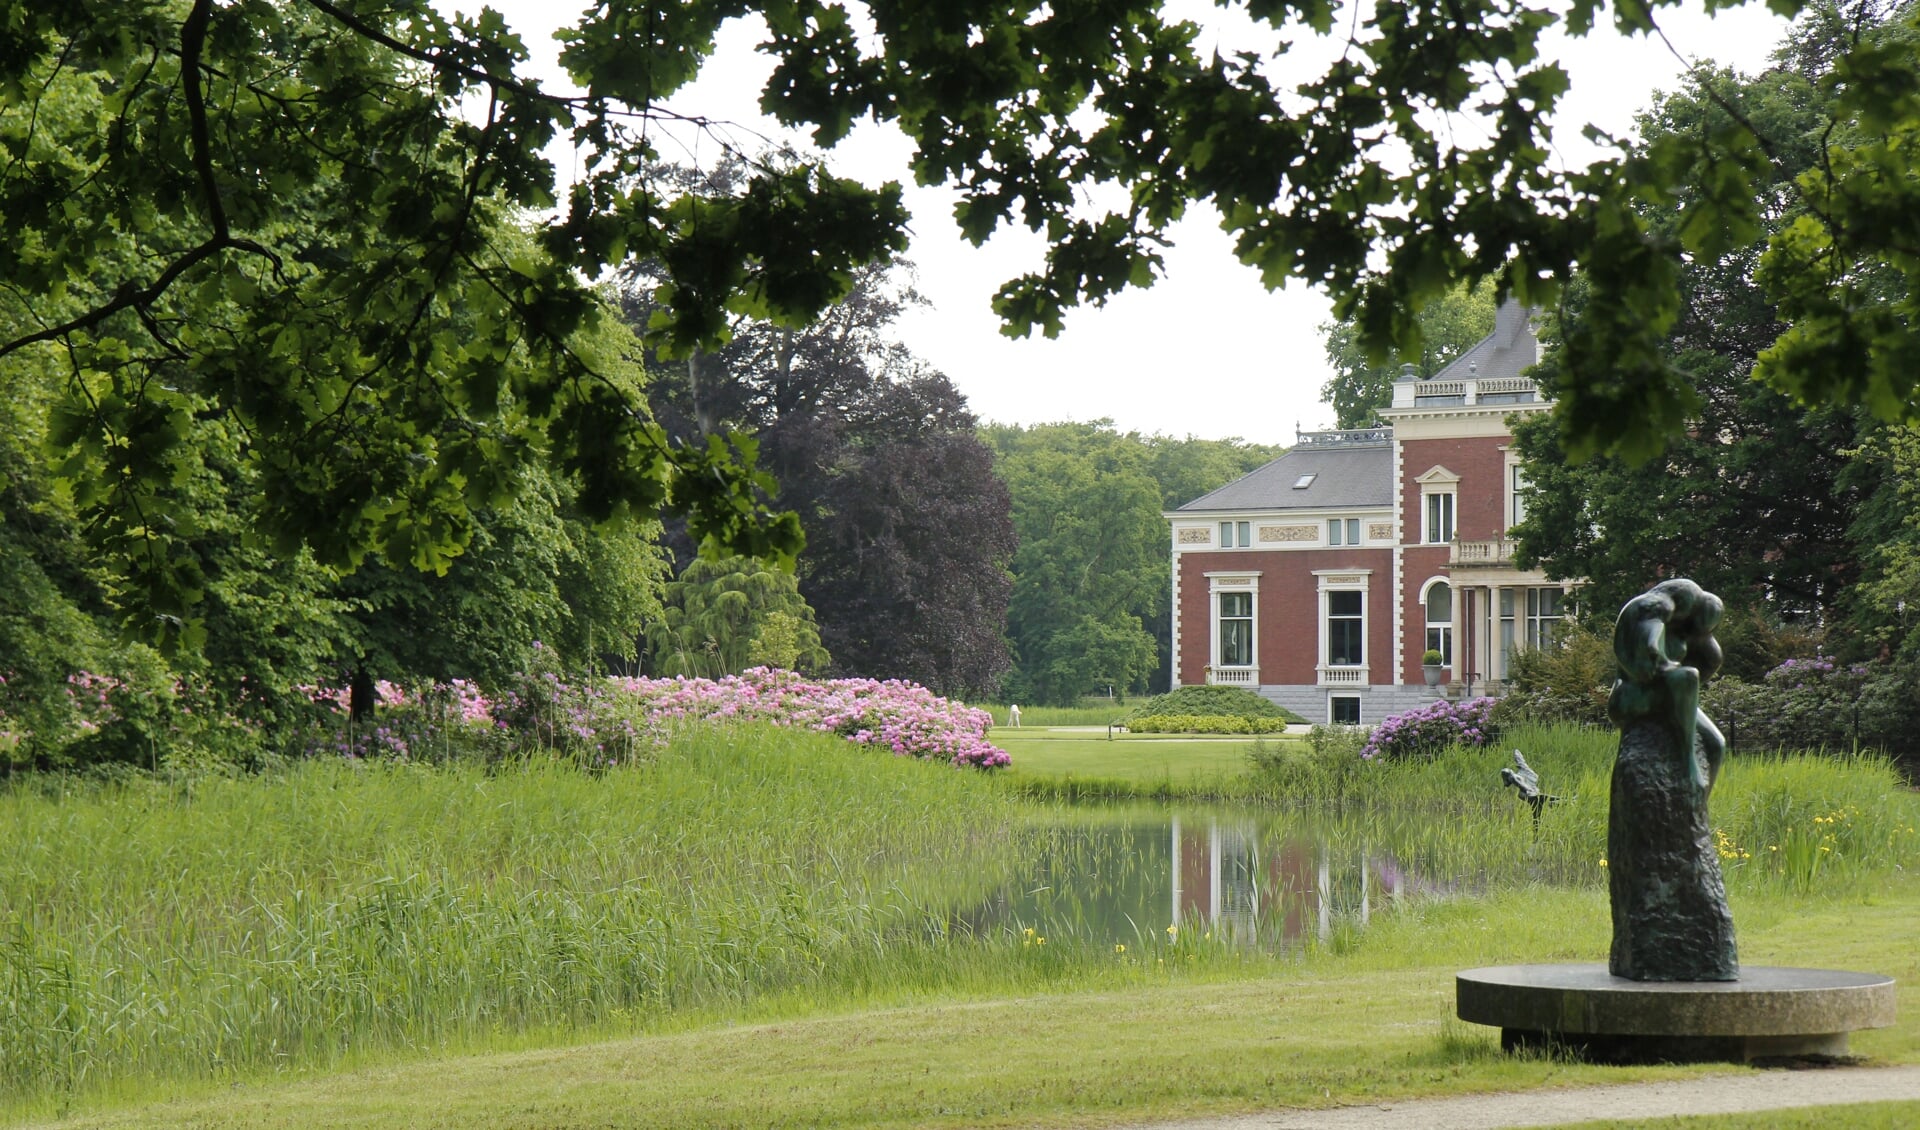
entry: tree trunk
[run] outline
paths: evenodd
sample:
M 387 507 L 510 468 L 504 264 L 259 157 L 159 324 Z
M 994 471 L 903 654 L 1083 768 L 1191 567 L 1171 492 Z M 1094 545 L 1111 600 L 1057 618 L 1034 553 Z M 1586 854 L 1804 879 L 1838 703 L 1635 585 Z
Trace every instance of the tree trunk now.
M 686 363 L 688 378 L 689 395 L 695 424 L 702 436 L 710 434 L 714 431 L 709 407 L 703 403 L 701 391 L 701 372 L 706 355 L 703 351 L 697 349 L 689 353 Z
M 350 697 L 349 703 L 350 719 L 357 724 L 363 724 L 371 721 L 375 711 L 376 695 L 374 680 L 365 665 L 355 667 L 349 683 Z

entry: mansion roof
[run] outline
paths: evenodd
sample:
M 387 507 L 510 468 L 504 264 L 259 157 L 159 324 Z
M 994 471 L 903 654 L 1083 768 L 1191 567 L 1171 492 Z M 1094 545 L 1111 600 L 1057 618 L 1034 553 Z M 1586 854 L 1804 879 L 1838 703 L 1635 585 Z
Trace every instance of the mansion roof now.
M 1471 376 L 1491 380 L 1522 378 L 1538 359 L 1538 341 L 1532 330 L 1530 313 L 1511 298 L 1496 308 L 1494 331 L 1463 353 L 1433 376 L 1434 380 L 1462 379 Z
M 1390 427 L 1299 433 L 1293 450 L 1244 476 L 1167 513 L 1185 515 L 1255 511 L 1390 509 L 1395 503 L 1394 452 L 1395 427 L 1446 437 L 1491 434 L 1472 427 L 1504 429 L 1504 417 L 1513 412 L 1542 410 L 1547 406 L 1526 371 L 1538 360 L 1538 345 L 1529 311 L 1510 298 L 1495 311 L 1493 332 L 1427 379 L 1418 379 L 1409 365 L 1394 383 L 1391 406 L 1381 410 Z
M 1358 431 L 1303 433 L 1294 449 L 1244 476 L 1177 508 L 1176 513 L 1254 510 L 1264 511 L 1369 508 L 1390 508 L 1394 501 L 1391 437 L 1386 429 L 1367 429 Z

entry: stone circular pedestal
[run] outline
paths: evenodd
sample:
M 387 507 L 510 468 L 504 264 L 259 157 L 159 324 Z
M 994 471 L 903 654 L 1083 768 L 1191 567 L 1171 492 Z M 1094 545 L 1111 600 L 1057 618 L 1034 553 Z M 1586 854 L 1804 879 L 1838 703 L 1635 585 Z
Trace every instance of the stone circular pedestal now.
M 1602 964 L 1541 964 L 1480 968 L 1457 974 L 1456 1009 L 1461 1020 L 1500 1027 L 1505 1050 L 1534 1046 L 1559 1047 L 1602 1062 L 1694 1062 L 1844 1056 L 1851 1030 L 1892 1026 L 1895 1015 L 1894 980 L 1877 974 L 1776 967 L 1743 967 L 1737 982 L 1645 982 L 1613 977 Z

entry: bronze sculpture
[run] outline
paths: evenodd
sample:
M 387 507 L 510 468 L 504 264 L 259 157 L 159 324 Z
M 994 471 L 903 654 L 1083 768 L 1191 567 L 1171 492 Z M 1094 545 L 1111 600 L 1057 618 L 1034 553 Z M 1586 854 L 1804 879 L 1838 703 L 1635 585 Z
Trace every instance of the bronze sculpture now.
M 1620 670 L 1609 701 L 1609 715 L 1622 732 L 1612 778 L 1607 857 L 1614 933 L 1608 970 L 1615 976 L 1644 981 L 1733 981 L 1739 974 L 1733 927 L 1708 816 L 1708 799 L 1726 749 L 1722 735 L 1698 707 L 1701 682 L 1719 668 L 1722 653 L 1712 633 L 1723 609 L 1719 599 L 1688 580 L 1670 580 L 1627 603 L 1617 620 L 1613 646 Z

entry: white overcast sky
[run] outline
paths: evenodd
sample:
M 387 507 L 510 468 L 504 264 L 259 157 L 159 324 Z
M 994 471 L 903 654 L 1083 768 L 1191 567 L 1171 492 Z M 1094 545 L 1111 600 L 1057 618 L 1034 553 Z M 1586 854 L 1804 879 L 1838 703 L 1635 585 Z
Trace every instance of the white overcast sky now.
M 1014 424 L 1111 417 L 1122 430 L 1290 443 L 1296 428 L 1332 427 L 1333 417 L 1318 395 L 1328 375 L 1318 328 L 1330 315 L 1326 297 L 1297 283 L 1270 293 L 1236 258 L 1211 209 L 1197 209 L 1174 230 L 1163 279 L 1150 289 L 1127 291 L 1101 308 L 1075 309 L 1058 339 L 1004 337 L 988 303 L 999 284 L 1039 265 L 1045 243 L 1023 229 L 1004 231 L 978 249 L 961 239 L 951 220 L 953 192 L 913 186 L 906 162 L 911 150 L 896 129 L 867 122 L 828 155 L 836 171 L 875 184 L 894 178 L 905 184 L 920 288 L 933 304 L 901 320 L 897 337 L 953 380 L 983 420 Z M 1675 89 L 1683 66 L 1662 42 L 1624 39 L 1604 30 L 1584 40 L 1558 40 L 1573 88 L 1562 101 L 1555 138 L 1567 164 L 1585 164 L 1591 152 L 1578 135 L 1584 122 L 1623 136 L 1657 90 Z M 756 21 L 736 21 L 723 30 L 718 51 L 695 84 L 670 101 L 670 108 L 730 122 L 735 143 L 752 151 L 761 137 L 782 138 L 780 127 L 758 113 L 757 100 L 771 63 L 753 49 L 763 36 Z M 1755 2 L 1711 18 L 1697 8 L 1660 10 L 1668 39 L 1683 56 L 1758 71 L 1786 25 Z M 500 11 L 532 52 L 530 68 L 550 90 L 570 90 L 550 35 L 578 19 L 580 0 L 441 0 L 442 9 L 474 12 L 484 3 Z M 1239 12 L 1224 13 L 1202 0 L 1172 0 L 1169 8 L 1204 25 L 1222 51 L 1259 45 Z M 709 161 L 720 153 L 713 140 L 687 136 L 679 151 L 662 146 L 669 159 Z M 1325 52 L 1298 45 L 1289 57 L 1292 66 L 1308 65 Z M 554 154 L 560 177 L 570 179 L 573 161 L 564 145 Z

